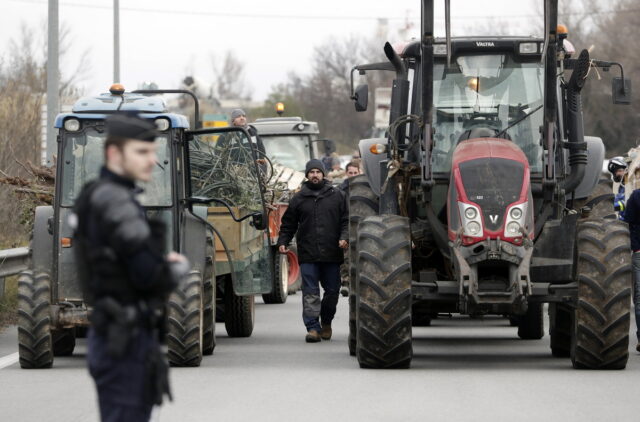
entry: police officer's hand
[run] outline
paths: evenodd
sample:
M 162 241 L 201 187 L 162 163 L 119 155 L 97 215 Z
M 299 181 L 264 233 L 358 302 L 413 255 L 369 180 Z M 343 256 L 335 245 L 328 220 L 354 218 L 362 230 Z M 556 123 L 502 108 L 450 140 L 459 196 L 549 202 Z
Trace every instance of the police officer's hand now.
M 280 245 L 279 247 L 279 251 L 281 254 L 285 254 L 288 253 L 288 250 L 286 246 L 284 245 Z
M 339 247 L 343 249 L 347 249 L 348 247 L 348 241 L 346 240 L 339 240 L 339 244 L 338 242 Z

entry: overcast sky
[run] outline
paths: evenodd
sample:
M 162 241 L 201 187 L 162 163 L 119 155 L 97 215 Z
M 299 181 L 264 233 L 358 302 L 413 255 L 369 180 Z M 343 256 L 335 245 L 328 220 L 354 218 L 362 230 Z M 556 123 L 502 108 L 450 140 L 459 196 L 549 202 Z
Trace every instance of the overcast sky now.
M 409 33 L 418 37 L 420 0 L 246 0 L 242 1 L 200 0 L 121 0 L 121 81 L 127 89 L 133 89 L 145 81 L 153 81 L 163 88 L 175 88 L 186 74 L 193 74 L 204 86 L 212 82 L 211 55 L 222 56 L 227 49 L 233 49 L 246 65 L 247 81 L 252 88 L 253 99 L 263 99 L 273 85 L 284 80 L 289 71 L 305 72 L 314 46 L 331 37 L 343 38 L 353 34 L 369 37 L 375 29 L 379 18 L 389 18 L 389 27 L 400 27 L 408 21 L 414 25 Z M 73 53 L 62 66 L 63 72 L 73 69 L 81 52 L 89 49 L 90 71 L 80 83 L 86 94 L 104 93 L 113 80 L 113 0 L 60 0 L 60 22 L 69 27 L 73 41 Z M 527 0 L 452 0 L 453 36 L 473 28 L 487 29 L 499 24 L 495 16 L 508 17 L 519 35 L 530 35 L 531 22 L 541 19 L 535 16 L 538 9 Z M 11 39 L 17 35 L 22 23 L 41 31 L 46 29 L 47 0 L 0 0 L 0 56 Z M 437 1 L 436 24 L 443 35 L 443 1 Z

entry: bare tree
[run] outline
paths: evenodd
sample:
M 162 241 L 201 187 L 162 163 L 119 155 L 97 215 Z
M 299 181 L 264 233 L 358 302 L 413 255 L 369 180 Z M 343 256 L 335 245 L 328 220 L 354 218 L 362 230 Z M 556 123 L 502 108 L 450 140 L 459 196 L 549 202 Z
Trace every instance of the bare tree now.
M 212 66 L 215 79 L 214 86 L 214 92 L 218 99 L 251 99 L 250 90 L 246 83 L 245 76 L 245 63 L 239 60 L 232 51 L 228 50 L 222 59 L 212 55 Z

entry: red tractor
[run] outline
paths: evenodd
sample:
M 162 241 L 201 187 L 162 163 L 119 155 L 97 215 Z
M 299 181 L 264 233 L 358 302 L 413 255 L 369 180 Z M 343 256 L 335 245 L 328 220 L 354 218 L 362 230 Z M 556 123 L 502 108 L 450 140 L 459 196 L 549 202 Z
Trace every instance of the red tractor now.
M 601 139 L 584 135 L 581 93 L 590 67 L 609 69 L 619 63 L 591 60 L 586 49 L 576 55 L 562 26 L 557 26 L 557 0 L 545 0 L 545 38 L 517 37 L 450 38 L 449 1 L 445 1 L 447 38 L 434 38 L 433 0 L 422 0 L 422 39 L 393 48 L 388 42 L 384 50 L 389 61 L 356 66 L 361 75 L 374 70 L 394 71 L 388 138 L 362 140 L 359 145 L 366 173 L 350 183 L 350 228 L 351 280 L 349 348 L 363 368 L 408 368 L 412 358 L 412 326 L 429 324 L 439 313 L 471 315 L 503 315 L 509 317 L 522 339 L 540 339 L 544 334 L 543 304 L 548 303 L 552 355 L 571 358 L 574 368 L 623 369 L 628 359 L 631 283 L 629 236 L 625 223 L 589 215 L 601 198 L 590 198 L 599 180 L 605 149 Z M 613 77 L 613 103 L 629 103 L 630 81 Z M 363 84 L 351 92 L 358 111 L 366 110 L 368 87 Z

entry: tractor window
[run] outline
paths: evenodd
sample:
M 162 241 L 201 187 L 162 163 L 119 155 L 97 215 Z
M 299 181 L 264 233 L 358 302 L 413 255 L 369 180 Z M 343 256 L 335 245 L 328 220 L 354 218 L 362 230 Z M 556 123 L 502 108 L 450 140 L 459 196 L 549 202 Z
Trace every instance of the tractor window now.
M 306 135 L 260 135 L 264 144 L 266 153 L 268 157 L 274 164 L 278 164 L 299 171 L 304 171 L 306 162 L 311 158 L 309 144 L 309 137 Z
M 76 197 L 86 183 L 97 178 L 104 163 L 104 142 L 107 134 L 100 132 L 93 128 L 88 128 L 78 133 L 63 132 L 64 156 L 60 162 L 63 166 L 62 179 L 61 206 L 73 206 Z M 166 136 L 161 136 L 156 139 L 158 161 L 153 173 L 153 180 L 148 183 L 138 183 L 145 190 L 139 197 L 140 202 L 146 206 L 171 206 L 172 202 L 171 192 L 170 155 L 169 147 Z
M 474 55 L 457 57 L 448 69 L 444 63 L 436 63 L 434 70 L 434 114 L 435 138 L 433 158 L 433 172 L 450 172 L 452 154 L 456 145 L 463 140 L 481 136 L 495 136 L 512 124 L 501 137 L 511 140 L 519 146 L 527 157 L 532 172 L 539 172 L 542 168 L 542 149 L 540 145 L 539 128 L 542 124 L 543 85 L 544 77 L 543 66 L 538 62 L 519 62 L 509 55 L 495 54 L 497 55 Z M 532 114 L 523 119 L 528 113 Z M 519 119 L 523 120 L 515 124 Z

